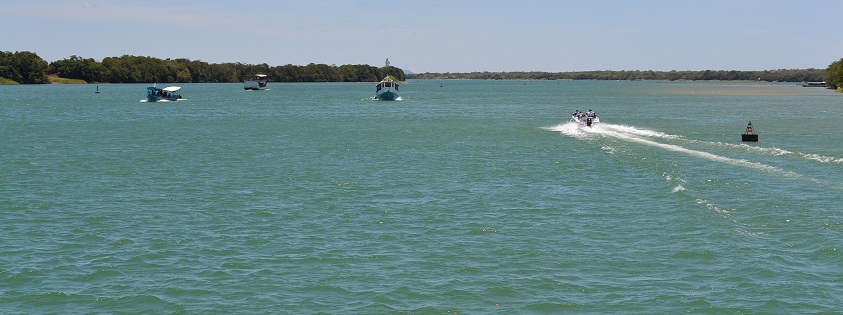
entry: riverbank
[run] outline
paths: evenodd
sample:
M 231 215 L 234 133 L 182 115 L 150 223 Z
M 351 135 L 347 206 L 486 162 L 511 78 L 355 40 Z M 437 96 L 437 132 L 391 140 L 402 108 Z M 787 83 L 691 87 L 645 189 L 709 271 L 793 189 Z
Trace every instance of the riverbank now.
M 89 84 L 86 81 L 78 79 L 63 78 L 56 75 L 48 75 L 47 77 L 50 84 Z M 9 79 L 0 77 L 0 85 L 16 85 L 22 83 Z
M 78 79 L 63 78 L 56 75 L 48 75 L 49 82 L 52 84 L 87 84 L 88 82 Z

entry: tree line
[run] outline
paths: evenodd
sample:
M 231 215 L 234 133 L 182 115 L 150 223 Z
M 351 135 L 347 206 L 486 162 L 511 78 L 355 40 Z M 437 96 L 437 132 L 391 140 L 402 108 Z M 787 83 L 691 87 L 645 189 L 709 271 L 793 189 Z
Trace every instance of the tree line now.
M 610 71 L 550 72 L 481 72 L 459 73 L 422 73 L 405 75 L 402 69 L 392 66 L 376 67 L 368 65 L 344 65 L 340 66 L 321 64 L 270 66 L 266 64 L 221 63 L 217 64 L 183 58 L 175 59 L 161 59 L 152 57 L 125 55 L 118 57 L 108 57 L 100 61 L 73 55 L 68 58 L 49 63 L 31 51 L 15 52 L 0 51 L 0 83 L 44 84 L 50 82 L 49 75 L 65 78 L 82 80 L 89 83 L 148 83 L 152 82 L 201 83 L 241 82 L 244 76 L 254 74 L 266 74 L 272 82 L 376 82 L 389 75 L 400 81 L 408 79 L 556 80 L 704 80 L 789 82 L 816 81 L 825 81 L 827 87 L 836 89 L 843 87 L 843 59 L 830 64 L 827 69 L 787 69 L 756 71 L 717 70 L 693 71 Z
M 82 80 L 89 83 L 148 83 L 161 82 L 184 83 L 208 83 L 241 82 L 246 75 L 266 74 L 272 82 L 377 82 L 389 75 L 400 81 L 406 80 L 403 69 L 392 66 L 376 67 L 368 65 L 343 65 L 339 66 L 313 63 L 303 66 L 289 64 L 281 66 L 270 66 L 266 64 L 221 63 L 217 64 L 183 58 L 175 59 L 161 59 L 152 57 L 125 55 L 118 57 L 106 57 L 100 62 L 93 59 L 73 55 L 68 58 L 48 63 L 33 52 L 0 52 L 0 77 L 19 83 L 30 84 L 49 83 L 49 74 L 64 78 Z
M 752 71 L 721 70 L 689 71 L 654 71 L 650 70 L 642 71 L 638 70 L 632 71 L 609 71 L 551 72 L 481 72 L 459 73 L 417 73 L 406 75 L 410 79 L 473 79 L 496 80 L 662 80 L 666 81 L 687 80 L 691 81 L 696 80 L 751 81 L 786 82 L 822 81 L 825 71 L 821 69 L 782 69 L 778 70 Z
M 18 83 L 29 84 L 36 84 L 49 83 L 47 75 L 49 71 L 49 64 L 34 53 L 25 51 L 12 53 L 10 52 L 0 51 L 0 78 L 0 82 L 4 82 L 7 80 Z
M 838 89 L 839 92 L 843 87 L 843 57 L 838 61 L 834 62 L 830 64 L 826 72 L 825 77 L 826 86 L 829 88 Z

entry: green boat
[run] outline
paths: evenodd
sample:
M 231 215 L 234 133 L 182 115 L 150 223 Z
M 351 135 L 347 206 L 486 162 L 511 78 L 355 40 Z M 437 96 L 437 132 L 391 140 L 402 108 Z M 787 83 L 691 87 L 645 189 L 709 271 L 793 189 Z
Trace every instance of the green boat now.
M 398 93 L 399 84 L 390 77 L 388 76 L 381 81 L 376 85 L 376 93 L 374 99 L 377 100 L 398 100 L 400 97 Z

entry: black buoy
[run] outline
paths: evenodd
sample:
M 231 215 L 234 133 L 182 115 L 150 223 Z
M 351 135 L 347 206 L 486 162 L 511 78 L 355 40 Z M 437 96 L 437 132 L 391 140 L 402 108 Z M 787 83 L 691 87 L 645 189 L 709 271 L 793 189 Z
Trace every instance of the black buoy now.
M 742 134 L 742 141 L 745 142 L 757 142 L 758 140 L 758 136 L 754 131 L 751 120 L 748 124 L 745 133 Z

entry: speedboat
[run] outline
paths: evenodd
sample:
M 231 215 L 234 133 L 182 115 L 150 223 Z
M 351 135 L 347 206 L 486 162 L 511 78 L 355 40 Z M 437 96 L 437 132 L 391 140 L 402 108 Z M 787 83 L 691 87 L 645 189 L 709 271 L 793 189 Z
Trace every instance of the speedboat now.
M 586 126 L 591 127 L 596 124 L 600 123 L 600 119 L 595 114 L 590 116 L 586 115 L 580 116 L 572 115 L 571 120 L 569 121 Z
M 182 99 L 182 97 L 178 91 L 182 88 L 177 86 L 171 86 L 161 89 L 157 88 L 157 84 L 147 88 L 147 102 L 170 101 L 177 101 Z
M 374 99 L 377 100 L 396 100 L 399 98 L 398 91 L 399 84 L 395 81 L 389 76 L 387 76 L 381 81 L 376 85 L 376 91 Z
M 256 74 L 254 75 L 249 75 L 244 77 L 244 90 L 266 90 L 267 88 L 268 76 L 261 74 Z

